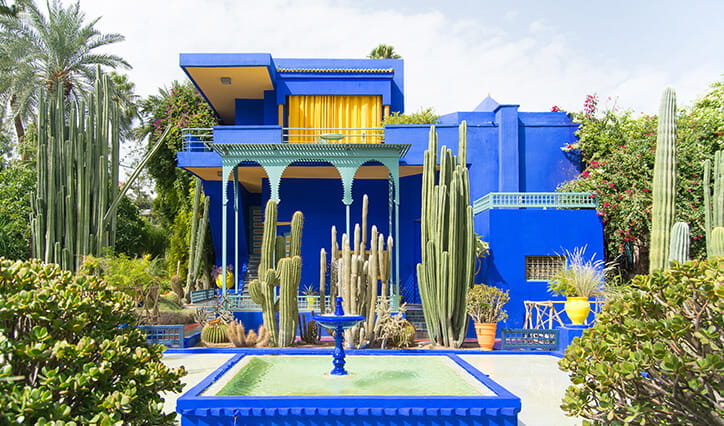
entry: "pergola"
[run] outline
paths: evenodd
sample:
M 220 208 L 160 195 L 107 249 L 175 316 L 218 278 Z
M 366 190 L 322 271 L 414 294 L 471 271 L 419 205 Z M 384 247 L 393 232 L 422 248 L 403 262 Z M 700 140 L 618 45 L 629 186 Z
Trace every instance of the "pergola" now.
M 235 219 L 235 253 L 234 266 L 238 267 L 238 231 L 239 211 L 238 178 L 239 164 L 243 162 L 256 162 L 264 169 L 271 187 L 270 198 L 280 203 L 279 189 L 284 171 L 292 164 L 298 162 L 327 162 L 336 168 L 342 180 L 343 190 L 342 202 L 346 210 L 346 233 L 350 236 L 350 207 L 353 202 L 352 187 L 355 176 L 360 167 L 371 161 L 377 161 L 388 169 L 388 187 L 390 203 L 388 213 L 390 234 L 394 234 L 395 241 L 399 241 L 399 181 L 400 177 L 399 160 L 404 157 L 410 148 L 410 144 L 309 143 L 256 144 L 232 143 L 209 143 L 210 148 L 221 156 L 222 162 L 222 233 L 222 265 L 227 265 L 227 207 L 229 200 L 227 194 L 227 186 L 232 176 L 234 181 L 233 204 Z M 394 284 L 394 295 L 399 295 L 399 244 L 395 244 L 395 266 L 392 280 Z M 224 266 L 222 281 L 226 283 L 226 270 Z M 226 298 L 226 286 L 221 291 Z

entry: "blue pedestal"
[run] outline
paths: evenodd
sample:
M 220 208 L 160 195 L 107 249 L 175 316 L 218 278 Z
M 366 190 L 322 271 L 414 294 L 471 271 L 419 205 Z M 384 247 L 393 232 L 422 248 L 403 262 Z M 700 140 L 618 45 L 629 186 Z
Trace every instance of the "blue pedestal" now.
M 566 349 L 571 343 L 574 338 L 582 335 L 584 330 L 590 327 L 590 325 L 566 325 L 568 326 L 559 327 L 559 352 L 564 353 Z

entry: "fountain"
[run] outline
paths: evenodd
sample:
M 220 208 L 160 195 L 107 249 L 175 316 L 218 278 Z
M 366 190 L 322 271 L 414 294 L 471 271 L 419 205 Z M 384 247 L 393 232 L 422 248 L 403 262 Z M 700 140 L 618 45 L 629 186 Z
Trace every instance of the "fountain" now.
M 339 296 L 336 299 L 336 307 L 333 315 L 318 315 L 311 318 L 330 331 L 334 331 L 335 347 L 333 354 L 333 363 L 334 367 L 330 374 L 333 375 L 346 375 L 349 373 L 344 369 L 345 363 L 345 354 L 343 346 L 344 330 L 352 327 L 364 320 L 365 316 L 345 315 L 342 305 L 343 298 Z

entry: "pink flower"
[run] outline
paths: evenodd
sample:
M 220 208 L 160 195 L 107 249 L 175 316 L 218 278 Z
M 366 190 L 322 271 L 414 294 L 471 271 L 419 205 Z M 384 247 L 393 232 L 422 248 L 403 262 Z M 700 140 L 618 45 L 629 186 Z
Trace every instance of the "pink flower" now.
M 610 188 L 615 188 L 615 184 L 611 183 L 609 185 Z
M 610 205 L 610 203 L 608 202 L 604 202 L 603 205 L 603 207 L 609 207 Z
M 581 177 L 582 177 L 586 178 L 590 176 L 590 172 L 588 171 L 584 171 L 581 173 Z
M 645 192 L 649 192 L 651 191 L 647 188 L 644 188 L 643 191 Z

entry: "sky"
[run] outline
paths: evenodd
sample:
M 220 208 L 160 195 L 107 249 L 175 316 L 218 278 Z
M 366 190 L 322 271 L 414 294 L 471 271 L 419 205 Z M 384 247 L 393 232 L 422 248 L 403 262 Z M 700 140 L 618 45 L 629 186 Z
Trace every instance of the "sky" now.
M 549 111 L 553 104 L 570 111 L 580 111 L 587 94 L 598 94 L 602 106 L 655 114 L 664 87 L 676 88 L 679 106 L 688 106 L 707 91 L 710 83 L 724 78 L 724 1 L 615 0 L 599 1 L 520 1 L 338 0 L 173 0 L 80 0 L 81 9 L 91 18 L 101 17 L 95 27 L 105 33 L 121 33 L 127 39 L 106 49 L 125 58 L 134 68 L 127 72 L 142 97 L 185 77 L 178 65 L 179 52 L 265 52 L 281 58 L 363 58 L 379 43 L 392 44 L 405 61 L 405 108 L 408 113 L 432 106 L 438 114 L 473 110 L 488 94 L 501 103 L 520 105 L 520 111 Z

